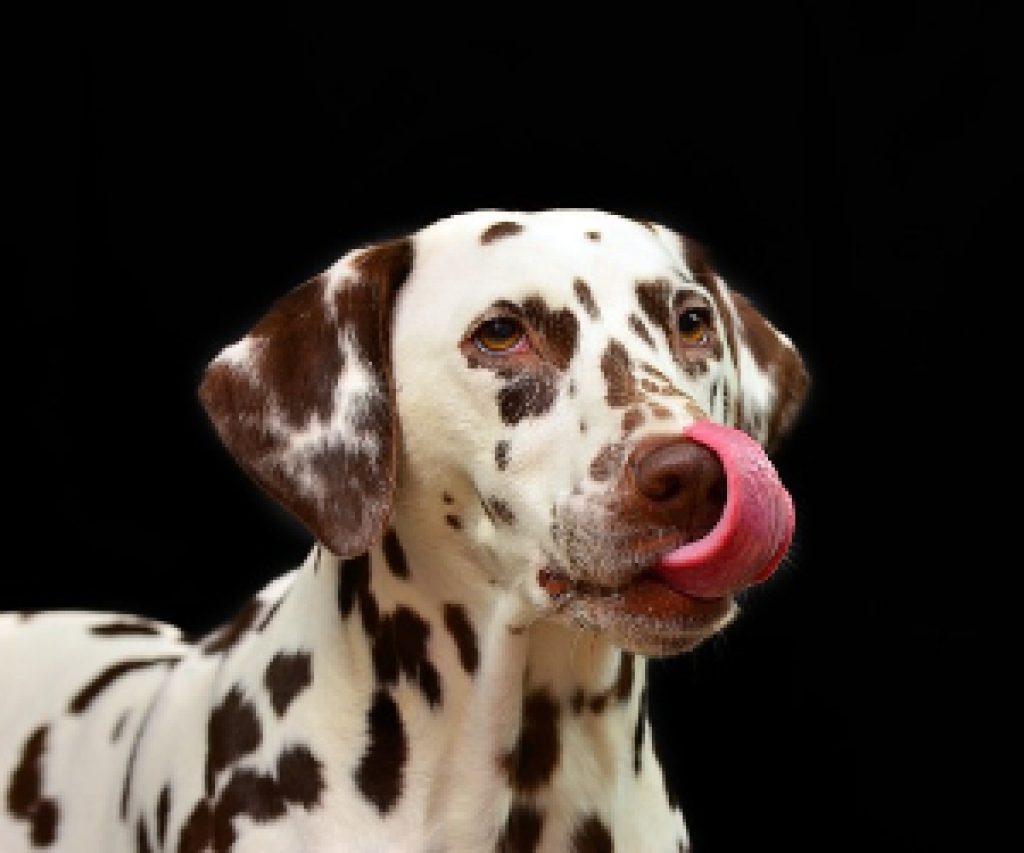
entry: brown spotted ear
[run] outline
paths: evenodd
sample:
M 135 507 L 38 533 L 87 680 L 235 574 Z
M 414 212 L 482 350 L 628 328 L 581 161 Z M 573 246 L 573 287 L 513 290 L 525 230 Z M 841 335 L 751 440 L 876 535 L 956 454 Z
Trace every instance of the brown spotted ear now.
M 810 379 L 801 357 L 789 338 L 774 328 L 741 293 L 729 291 L 739 321 L 736 337 L 739 345 L 738 360 L 740 391 L 737 407 L 737 425 L 762 443 L 769 452 L 775 449 L 781 437 L 790 430 L 803 404 L 809 389 Z
M 737 369 L 739 389 L 730 413 L 733 424 L 755 438 L 770 452 L 794 422 L 809 390 L 809 375 L 799 354 L 791 341 L 762 316 L 746 297 L 728 287 L 712 269 L 705 250 L 698 242 L 688 238 L 681 238 L 683 254 L 692 274 L 712 294 L 724 322 L 728 345 Z
M 200 398 L 220 438 L 243 468 L 274 498 L 293 514 L 334 553 L 345 558 L 364 552 L 381 535 L 390 514 L 396 474 L 396 407 L 391 355 L 391 310 L 396 292 L 412 268 L 412 241 L 400 240 L 348 254 L 327 271 L 307 281 L 282 298 L 244 338 L 223 350 L 208 367 L 200 388 Z

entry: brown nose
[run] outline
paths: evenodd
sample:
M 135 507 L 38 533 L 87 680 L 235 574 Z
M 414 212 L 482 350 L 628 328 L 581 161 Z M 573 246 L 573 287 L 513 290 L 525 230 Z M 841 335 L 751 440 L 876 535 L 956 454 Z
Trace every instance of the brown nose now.
M 704 445 L 682 438 L 661 439 L 643 441 L 634 451 L 630 459 L 630 469 L 636 490 L 645 500 L 646 509 L 651 521 L 681 531 L 690 542 L 699 539 L 711 531 L 721 516 L 726 503 L 726 475 L 718 456 Z

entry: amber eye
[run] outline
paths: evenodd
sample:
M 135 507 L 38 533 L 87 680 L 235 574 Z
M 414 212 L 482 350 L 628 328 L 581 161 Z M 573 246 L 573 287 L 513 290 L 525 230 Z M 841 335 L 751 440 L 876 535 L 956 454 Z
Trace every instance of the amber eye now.
M 514 318 L 501 316 L 503 317 L 495 317 L 484 322 L 478 327 L 473 337 L 478 347 L 487 352 L 504 353 L 514 349 L 524 340 L 525 332 L 521 323 Z
M 688 308 L 679 315 L 678 322 L 678 329 L 683 342 L 696 345 L 704 343 L 711 325 L 711 316 L 709 310 L 702 308 Z

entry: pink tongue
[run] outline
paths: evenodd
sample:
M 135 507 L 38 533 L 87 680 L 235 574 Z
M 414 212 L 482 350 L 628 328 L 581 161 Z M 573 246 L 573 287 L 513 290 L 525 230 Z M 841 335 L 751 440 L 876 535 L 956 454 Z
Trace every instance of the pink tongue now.
M 715 527 L 701 539 L 683 546 L 663 556 L 654 570 L 673 588 L 694 597 L 713 598 L 724 596 L 765 579 L 775 570 L 791 543 L 795 522 L 795 515 L 791 497 L 781 484 L 774 468 L 758 443 L 741 431 L 706 421 L 698 421 L 683 434 L 686 438 L 704 445 L 718 455 L 726 475 L 727 495 L 725 508 Z

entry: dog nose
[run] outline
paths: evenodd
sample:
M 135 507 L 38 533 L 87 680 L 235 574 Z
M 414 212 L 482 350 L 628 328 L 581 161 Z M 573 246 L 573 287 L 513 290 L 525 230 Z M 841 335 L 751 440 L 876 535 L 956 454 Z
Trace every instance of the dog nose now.
M 636 490 L 646 501 L 651 520 L 671 527 L 683 533 L 692 541 L 699 539 L 712 530 L 722 515 L 727 499 L 726 475 L 719 457 L 706 446 L 683 437 L 650 438 L 638 445 L 632 453 L 629 466 Z

